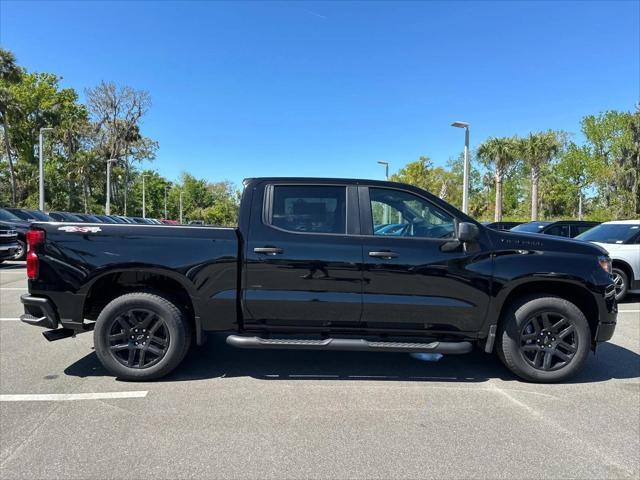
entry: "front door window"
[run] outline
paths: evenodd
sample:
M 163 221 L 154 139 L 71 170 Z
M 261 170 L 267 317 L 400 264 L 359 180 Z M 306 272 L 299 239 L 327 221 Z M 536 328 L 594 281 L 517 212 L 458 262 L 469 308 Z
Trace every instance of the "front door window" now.
M 454 220 L 450 215 L 426 200 L 407 192 L 398 190 L 379 188 L 369 188 L 370 195 L 373 229 L 373 235 L 386 236 L 428 238 L 442 239 L 454 237 Z

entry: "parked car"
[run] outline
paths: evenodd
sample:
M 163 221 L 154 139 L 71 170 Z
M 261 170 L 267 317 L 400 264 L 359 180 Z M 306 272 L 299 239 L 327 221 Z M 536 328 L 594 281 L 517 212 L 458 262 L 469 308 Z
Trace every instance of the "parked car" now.
M 34 210 L 14 208 L 6 208 L 6 210 L 12 213 L 19 218 L 23 220 L 30 221 L 52 221 L 51 217 L 50 217 L 45 213 L 39 210 Z
M 108 215 L 108 217 L 114 221 L 116 223 L 120 224 L 124 224 L 129 223 L 122 218 L 122 217 L 114 215 Z
M 123 216 L 114 216 L 118 219 L 123 223 L 130 224 L 136 224 L 136 223 L 132 218 Z
M 175 220 L 163 218 L 159 220 L 161 221 L 161 223 L 168 225 L 177 225 L 180 223 L 176 220 Z
M 132 217 L 132 219 L 135 223 L 139 224 L 143 224 L 148 225 L 154 224 L 154 222 L 153 222 L 149 219 L 141 217 Z
M 5 208 L 0 208 L 0 227 L 16 231 L 18 247 L 14 254 L 14 260 L 24 260 L 27 252 L 26 234 L 30 226 L 30 222 L 19 218 Z
M 18 251 L 19 247 L 17 240 L 18 235 L 16 231 L 0 225 L 0 264 L 6 260 L 14 259 Z
M 106 223 L 115 224 L 119 222 L 117 222 L 109 216 L 105 215 L 93 215 L 102 223 Z
M 188 225 L 205 225 L 205 222 L 202 220 L 192 220 L 188 222 Z
M 79 217 L 72 213 L 66 212 L 52 211 L 47 213 L 54 221 L 59 222 L 69 222 L 82 223 L 85 221 Z
M 72 215 L 74 215 L 80 218 L 82 222 L 93 223 L 102 223 L 102 221 L 96 216 L 92 214 L 75 213 Z
M 623 220 L 603 223 L 577 237 L 580 240 L 594 242 L 607 250 L 612 260 L 613 269 L 612 273 L 616 289 L 616 298 L 619 302 L 629 293 L 640 293 L 640 220 Z
M 496 229 L 494 230 L 508 231 L 517 226 L 522 224 L 522 222 L 502 221 L 498 222 L 483 222 L 483 225 L 489 228 Z
M 573 238 L 587 231 L 600 223 L 601 222 L 569 220 L 565 221 L 557 221 L 553 222 L 545 221 L 537 221 L 524 223 L 514 227 L 509 231 L 534 233 L 559 236 Z
M 550 236 L 496 231 L 485 227 L 437 197 L 415 187 L 391 182 L 335 179 L 267 178 L 245 180 L 237 228 L 193 227 L 154 228 L 149 225 L 103 225 L 99 228 L 34 222 L 29 233 L 29 293 L 21 297 L 25 310 L 22 321 L 51 329 L 43 333 L 48 340 L 56 340 L 94 329 L 95 354 L 109 372 L 124 379 L 147 380 L 166 375 L 182 361 L 193 339 L 202 346 L 206 331 L 227 331 L 227 343 L 235 347 L 461 354 L 470 352 L 475 344 L 489 354 L 495 349 L 506 366 L 520 378 L 541 382 L 562 381 L 581 369 L 590 349 L 614 335 L 617 312 L 610 262 L 605 250 L 594 244 Z M 401 236 L 374 235 L 385 209 L 407 225 Z

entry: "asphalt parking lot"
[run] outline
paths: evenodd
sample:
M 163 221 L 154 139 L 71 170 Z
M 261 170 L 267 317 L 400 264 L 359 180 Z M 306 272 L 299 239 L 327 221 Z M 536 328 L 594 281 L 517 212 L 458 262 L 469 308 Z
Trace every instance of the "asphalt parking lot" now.
M 519 382 L 494 358 L 479 352 L 459 357 L 447 357 L 436 363 L 418 361 L 405 354 L 374 353 L 234 350 L 220 337 L 211 337 L 206 345 L 191 352 L 182 366 L 165 380 L 149 383 L 125 383 L 106 375 L 93 352 L 90 333 L 48 344 L 39 330 L 16 321 L 22 310 L 18 296 L 26 291 L 24 264 L 9 262 L 0 267 L 0 478 L 397 478 L 640 478 L 640 297 L 631 298 L 622 304 L 615 337 L 591 356 L 582 374 L 566 385 L 538 385 Z

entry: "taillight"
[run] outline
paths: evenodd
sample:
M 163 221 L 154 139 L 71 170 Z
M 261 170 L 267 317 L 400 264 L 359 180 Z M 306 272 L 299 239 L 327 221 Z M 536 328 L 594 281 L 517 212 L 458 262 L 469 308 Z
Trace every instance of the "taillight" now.
M 37 246 L 44 243 L 45 237 L 45 231 L 41 230 L 29 230 L 26 234 L 27 246 L 28 248 L 26 258 L 26 267 L 28 279 L 32 280 L 37 279 L 39 272 L 39 260 L 36 251 Z

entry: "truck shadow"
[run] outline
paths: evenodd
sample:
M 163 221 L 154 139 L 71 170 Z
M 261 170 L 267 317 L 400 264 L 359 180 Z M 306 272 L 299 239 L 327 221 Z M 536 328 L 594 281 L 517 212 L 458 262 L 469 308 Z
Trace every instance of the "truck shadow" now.
M 637 303 L 640 302 L 640 294 L 634 293 L 630 293 L 625 296 L 625 298 L 620 301 L 619 304 Z
M 17 263 L 8 263 L 4 262 L 0 264 L 0 271 L 5 270 L 24 270 L 25 272 L 25 277 L 26 279 L 26 274 L 25 265 L 27 265 L 23 262 Z
M 179 367 L 169 376 L 162 378 L 159 382 L 173 382 L 219 378 L 250 377 L 261 380 L 345 380 L 439 382 L 484 382 L 494 378 L 510 381 L 519 381 L 501 363 L 495 355 L 487 355 L 480 351 L 458 356 L 448 356 L 437 362 L 425 362 L 400 353 L 332 352 L 293 350 L 243 350 L 227 346 L 223 335 L 211 335 L 203 347 L 194 348 Z M 640 355 L 614 344 L 606 343 L 599 346 L 596 355 L 590 354 L 582 372 L 567 383 L 590 383 L 615 379 L 640 378 Z M 65 375 L 78 377 L 111 376 L 99 362 L 95 353 L 91 353 L 65 369 Z

